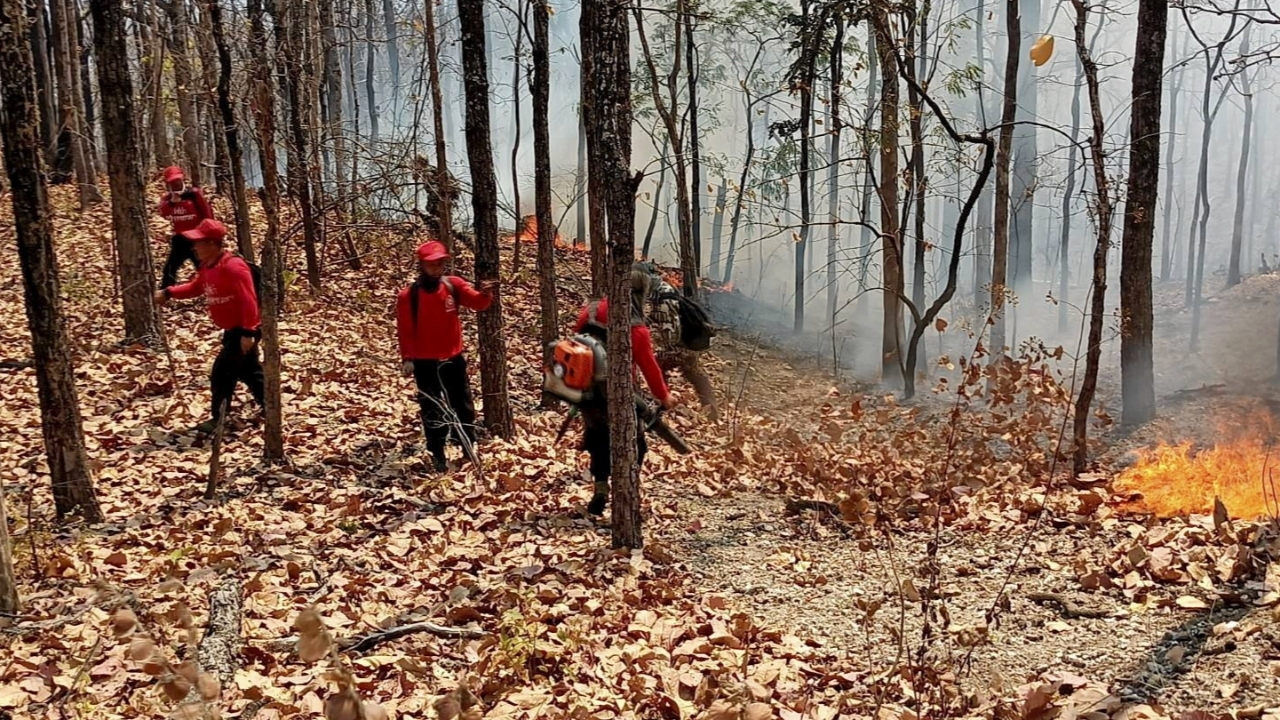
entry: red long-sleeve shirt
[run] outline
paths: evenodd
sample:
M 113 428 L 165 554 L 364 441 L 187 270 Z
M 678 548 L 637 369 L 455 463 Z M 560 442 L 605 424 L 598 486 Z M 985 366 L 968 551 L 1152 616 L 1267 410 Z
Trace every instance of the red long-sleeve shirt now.
M 242 329 L 254 331 L 260 328 L 260 317 L 258 303 L 251 272 L 248 265 L 243 259 L 228 252 L 224 252 L 209 264 L 201 264 L 195 277 L 189 282 L 168 287 L 168 292 L 171 297 L 179 299 L 190 299 L 203 294 L 206 299 L 209 314 L 215 325 L 224 330 Z
M 178 201 L 173 201 L 171 192 L 166 192 L 161 201 L 158 208 L 158 214 L 170 220 L 174 235 L 196 228 L 203 219 L 213 219 L 213 213 L 208 201 L 199 187 L 193 187 L 182 193 L 182 197 Z
M 413 285 L 400 290 L 397 301 L 397 329 L 401 360 L 446 360 L 461 354 L 463 347 L 462 329 L 457 304 L 476 311 L 486 310 L 494 300 L 492 294 L 478 290 L 465 280 L 456 276 L 443 277 L 452 287 L 452 293 L 443 281 L 432 293 L 418 287 L 417 316 L 414 320 L 409 294 L 417 287 Z
M 642 323 L 631 326 L 633 372 L 638 367 L 653 395 L 660 401 L 665 401 L 669 395 L 669 390 L 655 354 L 649 328 Z M 596 316 L 598 323 L 608 324 L 608 298 L 598 301 Z M 574 332 L 581 332 L 588 322 L 590 304 L 581 309 L 574 327 Z

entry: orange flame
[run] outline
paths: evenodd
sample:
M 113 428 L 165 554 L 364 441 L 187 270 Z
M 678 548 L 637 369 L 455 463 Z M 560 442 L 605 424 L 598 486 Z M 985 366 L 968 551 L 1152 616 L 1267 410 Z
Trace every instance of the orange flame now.
M 1153 450 L 1144 451 L 1140 461 L 1117 477 L 1114 485 L 1117 490 L 1141 493 L 1141 507 L 1163 517 L 1195 513 L 1206 514 L 1213 512 L 1215 497 L 1220 498 L 1233 518 L 1256 519 L 1277 512 L 1280 493 L 1280 478 L 1271 479 L 1280 468 L 1280 450 L 1270 451 L 1263 439 L 1244 439 L 1201 452 L 1194 452 L 1189 442 L 1174 446 L 1162 443 Z
M 523 216 L 521 225 L 511 237 L 515 240 L 533 244 L 537 243 L 539 235 L 536 215 Z M 587 252 L 586 246 L 571 245 L 557 229 L 554 238 L 554 247 L 582 252 Z

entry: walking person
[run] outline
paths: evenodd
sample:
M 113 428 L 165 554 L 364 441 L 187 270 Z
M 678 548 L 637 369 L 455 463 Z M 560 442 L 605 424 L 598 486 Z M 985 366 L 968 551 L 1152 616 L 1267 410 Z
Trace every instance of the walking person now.
M 187 187 L 183 170 L 177 166 L 170 166 L 163 173 L 165 191 L 157 210 L 159 214 L 169 220 L 172 226 L 169 255 L 162 271 L 161 288 L 176 284 L 178 273 L 184 263 L 189 262 L 198 269 L 198 261 L 190 241 L 182 234 L 198 227 L 203 221 L 214 219 L 212 209 L 200 187 Z
M 457 275 L 445 275 L 445 268 L 450 256 L 443 243 L 433 240 L 421 244 L 415 253 L 420 273 L 415 282 L 400 291 L 397 300 L 397 331 L 403 376 L 414 377 L 426 446 L 437 472 L 448 468 L 445 449 L 449 439 L 474 446 L 476 441 L 475 410 L 469 379 L 458 305 L 477 311 L 485 310 L 491 305 L 498 280 L 481 281 L 477 288 Z
M 212 410 L 210 419 L 199 424 L 194 429 L 201 434 L 214 433 L 225 407 L 230 405 L 237 383 L 245 383 L 260 409 L 264 404 L 264 373 L 259 359 L 260 313 L 253 272 L 246 260 L 222 248 L 228 231 L 220 221 L 206 218 L 197 227 L 182 232 L 183 238 L 189 241 L 198 260 L 197 275 L 187 283 L 169 286 L 156 291 L 155 302 L 162 305 L 172 299 L 191 299 L 203 294 L 213 323 L 223 331 L 220 351 L 214 361 L 210 377 Z
M 645 320 L 644 303 L 657 279 L 638 262 L 633 266 L 630 278 L 631 286 L 631 336 L 633 371 L 638 368 L 651 392 L 665 409 L 671 409 L 675 402 L 654 352 L 650 331 Z M 604 387 L 599 387 L 579 405 L 584 425 L 583 445 L 590 457 L 590 473 L 593 479 L 593 494 L 587 509 L 590 515 L 601 515 L 609 502 L 611 465 L 610 432 L 608 419 L 608 400 Z M 609 309 L 608 298 L 590 302 L 581 309 L 574 327 L 574 332 L 590 335 L 606 343 Z M 638 418 L 637 431 L 637 465 L 642 466 L 647 450 L 644 427 Z M 635 398 L 621 399 L 621 401 L 635 403 Z

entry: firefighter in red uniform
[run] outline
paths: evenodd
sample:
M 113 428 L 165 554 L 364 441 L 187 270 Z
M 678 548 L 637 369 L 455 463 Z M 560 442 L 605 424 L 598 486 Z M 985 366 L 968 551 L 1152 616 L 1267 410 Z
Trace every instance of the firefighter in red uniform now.
M 210 318 L 223 331 L 221 349 L 214 362 L 211 373 L 212 418 L 196 426 L 195 431 L 208 435 L 216 429 L 225 402 L 229 405 L 238 382 L 244 382 L 260 408 L 263 404 L 264 390 L 263 369 L 259 361 L 258 346 L 261 336 L 259 307 L 251 270 L 245 260 L 224 250 L 223 245 L 227 232 L 226 227 L 216 220 L 206 219 L 196 227 L 183 233 L 184 238 L 192 243 L 198 262 L 197 276 L 186 283 L 163 288 L 155 293 L 155 301 L 162 305 L 171 298 L 190 299 L 204 294 Z
M 487 309 L 492 302 L 498 280 L 481 281 L 476 288 L 461 277 L 443 274 L 450 255 L 442 242 L 432 240 L 419 246 L 416 253 L 420 274 L 414 283 L 400 291 L 397 300 L 397 332 L 403 375 L 415 377 L 419 408 L 427 447 L 437 471 L 444 471 L 447 467 L 445 448 L 450 437 L 462 444 L 459 428 L 473 448 L 476 441 L 474 404 L 467 372 L 468 363 L 463 353 L 463 338 L 458 309 L 459 304 L 477 312 Z
M 650 331 L 645 322 L 644 302 L 659 279 L 637 264 L 631 271 L 631 334 L 633 371 L 638 368 L 655 398 L 668 410 L 675 405 L 675 401 L 666 383 L 653 348 Z M 588 514 L 601 515 L 609 501 L 609 479 L 611 472 L 610 434 L 608 419 L 608 401 L 602 392 L 597 392 L 579 405 L 584 424 L 583 443 L 590 457 L 590 471 L 594 482 L 593 495 L 588 507 Z M 573 332 L 591 335 L 602 341 L 606 341 L 609 309 L 608 298 L 590 302 L 580 310 Z M 644 427 L 637 425 L 637 464 L 642 466 L 647 450 Z
M 190 261 L 198 270 L 199 264 L 191 242 L 182 234 L 198 227 L 203 221 L 214 218 L 210 205 L 199 187 L 186 187 L 183 169 L 177 166 L 170 166 L 162 173 L 166 191 L 158 207 L 158 213 L 171 222 L 173 232 L 170 241 L 170 251 L 162 272 L 161 288 L 176 284 L 178 273 L 184 263 Z

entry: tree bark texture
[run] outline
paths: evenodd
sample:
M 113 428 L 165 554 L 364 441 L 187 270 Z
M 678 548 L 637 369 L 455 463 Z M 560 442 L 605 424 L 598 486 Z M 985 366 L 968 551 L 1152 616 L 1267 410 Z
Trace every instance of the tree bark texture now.
M 279 215 L 280 201 L 278 163 L 276 146 L 275 93 L 272 71 L 276 55 L 270 52 L 270 41 L 266 32 L 261 0 L 249 0 L 248 8 L 251 26 L 251 45 L 254 57 L 252 74 L 255 94 L 253 103 L 262 168 L 263 189 L 260 197 L 266 221 L 266 233 L 262 243 L 263 297 L 259 298 L 261 309 L 264 380 L 265 389 L 264 458 L 269 461 L 281 461 L 285 456 L 283 432 L 281 385 L 281 360 L 278 325 L 282 292 L 280 286 L 280 228 Z
M 164 7 L 168 15 L 176 96 L 180 122 L 182 126 L 182 144 L 186 162 L 186 172 L 193 186 L 202 186 L 204 179 L 203 156 L 200 139 L 200 130 L 194 96 L 194 75 L 191 62 L 192 49 L 184 0 L 163 0 Z
M 1007 275 L 1009 252 L 1011 202 L 1010 193 L 1010 174 L 1011 156 L 1017 113 L 1018 69 L 1021 53 L 1021 27 L 1018 0 L 1006 0 L 1007 51 L 1004 84 L 1004 95 L 996 161 L 996 180 L 993 228 L 993 251 L 991 265 L 991 311 L 992 331 L 991 352 L 1003 356 L 1006 343 L 1005 297 L 1007 292 Z
M 68 14 L 67 6 L 68 0 L 50 0 L 51 15 L 54 46 L 54 66 L 57 76 L 57 97 L 60 108 L 61 132 L 67 134 L 67 143 L 72 160 L 81 211 L 103 200 L 88 158 L 88 139 L 82 113 L 82 98 L 77 94 L 78 48 L 72 42 L 73 19 Z
M 485 28 L 485 1 L 469 0 L 459 4 L 464 87 L 466 99 L 466 123 L 465 132 L 472 183 L 472 200 L 476 234 L 475 274 L 478 281 L 497 280 L 500 272 L 500 258 L 497 234 L 497 192 L 491 145 L 487 51 Z M 499 289 L 490 308 L 478 313 L 484 422 L 491 433 L 504 438 L 512 437 L 514 426 L 507 386 L 507 359 L 502 317 L 502 295 Z
M 593 7 L 590 24 L 582 23 L 582 35 L 592 35 L 598 108 L 588 129 L 588 140 L 597 146 L 607 180 L 607 204 L 612 231 L 609 243 L 609 302 L 613 310 L 609 313 L 608 354 L 614 358 L 631 358 L 630 313 L 622 309 L 631 307 L 630 269 L 634 259 L 634 231 L 635 193 L 640 175 L 632 177 L 630 165 L 632 117 L 629 33 L 626 0 L 586 0 Z M 633 400 L 632 362 L 610 362 L 608 382 L 612 497 L 612 543 L 615 548 L 642 548 L 643 542 L 639 472 L 636 437 L 637 421 Z M 673 152 L 680 152 L 678 145 L 672 144 Z
M 554 242 L 556 231 L 552 214 L 551 153 L 549 134 L 550 57 L 549 21 L 551 9 L 546 0 L 534 0 L 533 11 L 534 28 L 532 102 L 535 161 L 535 209 L 538 232 L 537 264 L 541 305 L 541 343 L 546 364 L 550 361 L 549 347 L 558 335 L 558 314 L 556 288 Z M 557 404 L 555 398 L 544 393 L 542 403 L 544 407 L 552 407 Z
M 1090 102 L 1091 134 L 1089 140 L 1096 197 L 1096 222 L 1097 238 L 1093 258 L 1090 310 L 1085 371 L 1075 405 L 1073 421 L 1074 450 L 1073 467 L 1075 475 L 1086 471 L 1088 455 L 1087 434 L 1092 402 L 1096 391 L 1101 352 L 1102 334 L 1105 321 L 1105 304 L 1107 285 L 1107 263 L 1111 240 L 1113 209 L 1110 183 L 1105 164 L 1106 156 L 1102 145 L 1105 134 L 1097 66 L 1085 44 L 1084 29 L 1087 23 L 1089 9 L 1083 0 L 1072 0 L 1076 10 L 1075 36 L 1078 57 L 1084 72 Z M 1147 273 L 1150 273 L 1150 237 L 1149 230 L 1146 242 Z M 1158 79 L 1162 59 L 1157 61 L 1154 71 Z M 1158 133 L 1159 124 L 1157 115 L 1154 127 Z M 1153 194 L 1156 186 L 1154 181 L 1151 186 Z M 1144 6 L 1153 0 L 1143 0 Z M 1158 180 L 1158 173 L 1151 176 Z M 1155 102 L 1159 102 L 1158 90 Z
M 1163 195 L 1164 205 L 1163 212 L 1160 280 L 1167 283 L 1172 277 L 1176 254 L 1176 246 L 1172 232 L 1171 217 L 1171 210 L 1175 202 L 1173 191 L 1175 137 L 1178 138 L 1178 100 L 1181 93 L 1183 78 L 1185 74 L 1185 66 L 1180 66 L 1174 72 L 1169 84 L 1169 128 L 1165 151 L 1165 187 Z
M 827 306 L 826 318 L 834 335 L 838 308 L 838 278 L 837 273 L 838 251 L 838 241 L 841 234 L 839 213 L 841 124 L 840 105 L 842 101 L 841 86 L 843 79 L 843 62 L 845 35 L 845 21 L 843 13 L 837 12 L 830 54 L 830 65 L 828 82 L 829 92 L 829 130 L 827 191 L 828 195 L 828 221 L 830 225 L 827 238 L 827 286 L 826 290 Z M 717 219 L 723 216 L 723 201 L 718 198 L 719 213 Z M 718 246 L 719 233 L 715 232 L 714 246 Z
M 311 180 L 309 143 L 305 119 L 308 115 L 304 72 L 302 67 L 305 51 L 305 44 L 302 39 L 302 25 L 306 17 L 294 0 L 279 0 L 287 6 L 287 21 L 277 16 L 275 26 L 278 46 L 285 62 L 291 143 L 289 155 L 294 167 L 291 173 L 293 184 L 292 192 L 298 200 L 303 221 L 305 250 L 308 281 L 314 293 L 321 289 L 321 274 L 319 258 L 319 239 L 320 231 Z
M 20 608 L 20 599 L 17 586 L 17 581 L 13 563 L 11 538 L 8 531 L 8 519 L 3 482 L 0 480 L 0 613 L 17 613 Z
M 1080 125 L 1080 89 L 1083 84 L 1083 68 L 1076 58 L 1077 71 L 1071 106 L 1071 143 L 1068 149 L 1068 161 L 1065 186 L 1062 199 L 1061 214 L 1062 212 L 1059 251 L 1058 329 L 1060 333 L 1067 333 L 1069 323 L 1070 291 L 1069 281 L 1070 277 L 1069 262 L 1072 219 L 1071 212 L 1075 194 L 1077 174 L 1077 144 Z
M 685 58 L 689 104 L 687 110 L 689 137 L 689 147 L 691 166 L 690 208 L 691 240 L 696 272 L 700 277 L 702 266 L 702 213 L 701 204 L 703 180 L 700 151 L 698 90 L 699 76 L 698 49 L 695 43 L 694 25 L 695 19 L 692 9 L 686 8 L 691 11 L 685 16 Z
M 802 11 L 804 19 L 804 29 L 802 33 L 802 76 L 792 79 L 794 89 L 797 85 L 800 95 L 799 121 L 800 139 L 799 178 L 800 190 L 800 227 L 799 240 L 795 245 L 793 331 L 798 334 L 804 330 L 806 291 L 806 258 L 812 233 L 811 200 L 813 182 L 812 157 L 813 90 L 817 79 L 816 66 L 820 29 L 811 27 L 809 0 L 802 0 Z
M 1240 72 L 1241 92 L 1244 103 L 1244 123 L 1242 131 L 1242 141 L 1237 175 L 1236 194 L 1236 203 L 1233 221 L 1233 229 L 1228 266 L 1227 287 L 1232 287 L 1240 283 L 1242 278 L 1242 255 L 1244 235 L 1244 214 L 1246 202 L 1247 184 L 1254 119 L 1254 98 L 1248 70 Z M 1246 40 L 1241 49 L 1242 56 L 1247 56 L 1248 50 L 1247 37 L 1249 33 L 1246 29 Z
M 1153 360 L 1152 258 L 1160 173 L 1161 107 L 1168 9 L 1166 0 L 1140 0 L 1138 14 L 1138 29 L 1133 64 L 1128 188 L 1121 248 L 1121 296 L 1122 334 L 1121 339 L 1122 423 L 1129 426 L 1147 422 L 1155 417 L 1156 407 Z M 1250 108 L 1246 105 L 1246 154 Z
M 252 263 L 255 256 L 252 240 L 248 203 L 243 170 L 243 154 L 240 141 L 238 124 L 231 95 L 232 63 L 230 48 L 222 19 L 221 0 L 205 0 L 219 61 L 218 100 L 230 163 L 231 190 L 234 208 L 238 250 L 243 257 Z
M 160 337 L 158 313 L 152 297 L 154 279 L 150 246 L 145 218 L 149 210 L 146 200 L 142 170 L 139 163 L 138 136 L 133 109 L 134 91 L 130 74 L 127 43 L 123 33 L 127 25 L 122 0 L 91 0 L 103 124 L 107 148 L 107 161 L 112 197 L 112 215 L 124 309 L 126 340 L 152 342 Z
M 70 346 L 62 314 L 57 263 L 39 125 L 39 108 L 32 57 L 27 37 L 25 0 L 0 0 L 0 86 L 4 99 L 4 112 L 0 114 L 0 135 L 3 139 L 5 168 L 14 189 L 11 195 L 28 324 L 31 333 L 44 444 L 58 519 L 77 513 L 90 523 L 102 522 L 83 441 L 81 419 Z M 9 565 L 12 575 L 7 534 L 0 538 L 0 565 Z M 9 600 L 0 596 L 0 610 Z
M 879 180 L 880 228 L 882 242 L 882 343 L 881 378 L 886 384 L 895 385 L 902 381 L 902 364 L 904 356 L 902 302 L 904 287 L 903 243 L 898 212 L 899 202 L 899 116 L 900 93 L 898 75 L 898 62 L 889 18 L 884 10 L 876 11 L 874 24 L 881 83 L 879 144 L 880 160 Z
M 447 140 L 444 124 L 444 109 L 441 89 L 439 56 L 435 15 L 435 0 L 426 0 L 424 4 L 425 30 L 425 41 L 428 57 L 428 70 L 432 104 L 435 155 L 438 176 L 436 193 L 439 200 L 437 212 L 438 224 L 437 230 L 438 239 L 452 251 L 452 224 L 451 213 L 454 194 L 451 177 L 448 171 L 446 146 Z
M 591 141 L 588 135 L 590 128 L 595 128 L 596 94 L 587 89 L 597 87 L 592 33 L 587 30 L 594 27 L 594 14 L 598 5 L 594 2 L 582 2 L 580 15 L 581 37 L 580 82 L 580 131 L 586 142 L 587 168 L 587 196 L 592 275 L 592 297 L 601 297 L 608 289 L 607 238 L 607 223 L 604 180 L 599 144 Z
M 54 76 L 50 62 L 48 31 L 45 15 L 45 0 L 27 0 L 28 23 L 30 27 L 29 40 L 31 44 L 36 83 L 41 126 L 41 147 L 46 150 L 45 162 L 51 173 L 51 177 L 57 173 L 56 165 L 57 161 L 56 146 L 58 134 L 58 117 L 55 100 Z
M 1030 125 L 1020 125 L 1015 128 L 1011 175 L 1010 261 L 1009 284 L 1016 293 L 1029 293 L 1031 289 L 1034 246 L 1034 228 L 1035 194 L 1038 186 L 1037 167 L 1038 156 L 1037 127 Z M 1035 121 L 1038 117 L 1037 102 L 1038 95 L 1036 67 L 1024 58 L 1019 64 L 1017 97 L 1018 109 L 1016 117 L 1019 122 Z M 1020 0 L 1019 25 L 1030 33 L 1040 32 L 1041 14 L 1041 0 Z

